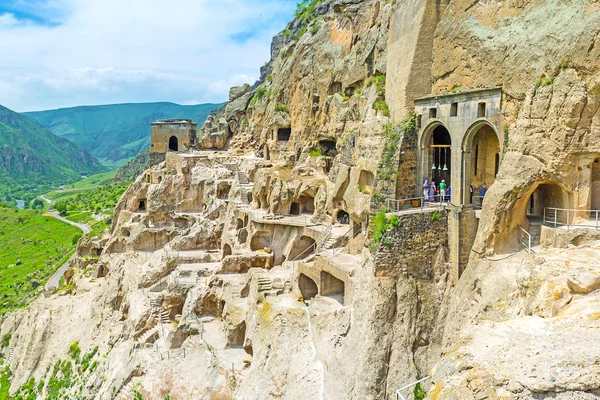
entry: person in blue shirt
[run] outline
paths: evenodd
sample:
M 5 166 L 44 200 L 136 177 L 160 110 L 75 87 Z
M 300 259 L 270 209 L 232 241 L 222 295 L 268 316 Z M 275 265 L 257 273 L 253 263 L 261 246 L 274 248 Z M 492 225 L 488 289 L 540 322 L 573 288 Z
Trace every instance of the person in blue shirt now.
M 485 196 L 487 190 L 485 185 L 486 184 L 482 185 L 479 191 L 480 200 L 480 204 L 482 204 L 484 196 Z

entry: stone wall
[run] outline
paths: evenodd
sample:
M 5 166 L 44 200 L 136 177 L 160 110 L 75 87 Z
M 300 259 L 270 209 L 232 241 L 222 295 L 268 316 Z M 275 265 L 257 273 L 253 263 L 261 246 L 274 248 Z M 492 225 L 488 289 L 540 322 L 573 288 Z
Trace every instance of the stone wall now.
M 441 216 L 439 220 L 433 220 L 435 212 L 427 212 L 404 215 L 399 216 L 400 227 L 390 229 L 384 236 L 375 255 L 375 269 L 377 274 L 384 275 L 399 276 L 399 274 L 417 279 L 428 280 L 434 279 L 433 264 L 439 251 L 448 248 L 448 211 L 441 211 Z M 387 247 L 388 238 L 393 242 Z

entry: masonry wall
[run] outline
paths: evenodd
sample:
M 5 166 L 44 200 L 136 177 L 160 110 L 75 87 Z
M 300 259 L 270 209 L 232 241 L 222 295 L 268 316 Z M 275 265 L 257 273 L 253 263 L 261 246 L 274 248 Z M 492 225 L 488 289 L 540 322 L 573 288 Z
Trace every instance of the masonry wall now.
M 159 123 L 161 122 L 151 124 L 151 139 L 150 162 L 152 166 L 165 159 L 164 155 L 169 151 L 169 138 L 175 136 L 178 141 L 178 151 L 189 151 L 196 141 L 196 124 L 190 123 Z
M 375 255 L 375 268 L 378 273 L 395 276 L 402 275 L 423 280 L 434 280 L 434 262 L 439 251 L 448 248 L 448 211 L 441 211 L 441 218 L 433 221 L 434 211 L 399 216 L 400 227 L 389 230 L 384 236 Z

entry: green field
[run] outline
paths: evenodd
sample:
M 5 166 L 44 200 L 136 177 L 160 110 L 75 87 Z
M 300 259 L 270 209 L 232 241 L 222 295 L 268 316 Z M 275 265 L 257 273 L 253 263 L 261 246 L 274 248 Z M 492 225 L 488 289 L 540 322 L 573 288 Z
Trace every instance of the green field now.
M 38 295 L 36 285 L 44 285 L 49 277 L 67 260 L 74 250 L 77 240 L 81 235 L 81 231 L 77 228 L 59 221 L 51 217 L 42 215 L 40 211 L 21 210 L 0 208 L 0 274 L 0 315 L 26 304 Z
M 65 186 L 65 190 L 58 190 L 50 192 L 45 195 L 48 199 L 55 201 L 64 200 L 95 189 L 108 181 L 111 181 L 115 176 L 117 171 L 116 169 L 111 171 L 93 175 L 73 184 Z

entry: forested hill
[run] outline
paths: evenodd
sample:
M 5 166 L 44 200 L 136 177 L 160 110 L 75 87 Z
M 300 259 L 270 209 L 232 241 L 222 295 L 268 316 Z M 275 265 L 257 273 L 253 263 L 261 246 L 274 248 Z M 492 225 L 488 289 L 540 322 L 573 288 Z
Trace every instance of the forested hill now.
M 218 108 L 221 104 L 205 104 L 185 106 L 166 102 L 159 103 L 139 103 L 76 107 L 45 111 L 24 113 L 34 118 L 57 135 L 64 137 L 80 145 L 99 159 L 104 165 L 121 165 L 150 146 L 150 123 L 159 119 L 170 118 L 188 118 L 201 125 L 212 109 Z
M 78 145 L 55 135 L 32 118 L 15 112 L 0 105 L 0 190 L 6 188 L 13 188 L 20 185 L 51 185 L 80 179 L 82 174 L 89 174 L 97 172 L 100 168 L 98 161 L 89 153 Z

